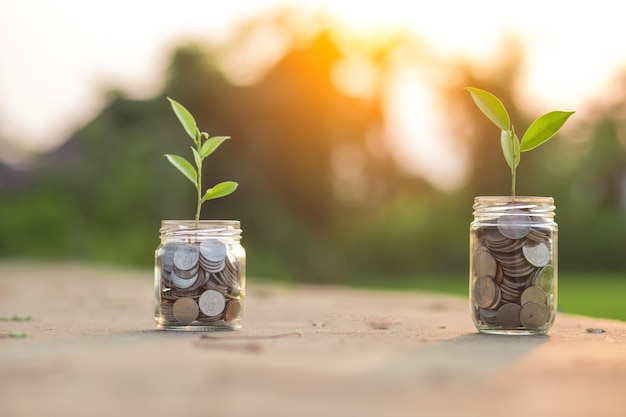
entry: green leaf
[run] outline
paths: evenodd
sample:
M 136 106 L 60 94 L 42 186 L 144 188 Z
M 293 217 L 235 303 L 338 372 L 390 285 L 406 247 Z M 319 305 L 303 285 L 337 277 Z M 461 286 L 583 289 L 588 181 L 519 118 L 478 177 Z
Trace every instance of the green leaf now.
M 510 118 L 502 102 L 494 95 L 486 91 L 471 87 L 464 88 L 470 93 L 474 101 L 480 110 L 498 127 L 502 130 L 507 131 L 510 129 Z
M 226 196 L 230 194 L 236 190 L 238 186 L 238 183 L 231 181 L 225 181 L 227 182 L 222 182 L 207 190 L 205 194 L 202 199 L 202 203 L 207 200 L 214 199 Z
M 507 131 L 503 130 L 501 133 L 501 145 L 504 156 L 506 161 L 510 168 L 515 169 L 519 163 L 519 154 L 520 156 L 519 147 L 519 142 L 514 136 L 512 131 Z
M 178 119 L 181 124 L 191 139 L 196 143 L 197 139 L 198 131 L 196 122 L 194 118 L 190 112 L 181 104 L 171 98 L 167 97 L 171 104 L 172 108 Z
M 192 147 L 191 147 L 194 158 L 194 160 L 198 169 L 201 169 L 202 165 L 202 159 L 203 159 L 196 149 Z
M 521 147 L 521 151 L 523 152 L 531 150 L 539 146 L 555 135 L 557 132 L 574 112 L 552 111 L 537 118 L 529 127 L 522 138 Z
M 182 173 L 197 187 L 197 174 L 193 166 L 185 159 L 179 156 L 170 154 L 166 154 L 165 156 L 172 165 L 174 166 Z
M 209 139 L 202 144 L 200 151 L 201 157 L 205 158 L 211 154 L 226 140 L 230 139 L 230 136 L 216 136 Z

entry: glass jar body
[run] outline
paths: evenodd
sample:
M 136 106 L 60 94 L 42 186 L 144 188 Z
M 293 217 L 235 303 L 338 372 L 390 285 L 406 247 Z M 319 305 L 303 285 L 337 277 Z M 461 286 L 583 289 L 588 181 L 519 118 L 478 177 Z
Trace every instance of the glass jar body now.
M 558 225 L 554 222 L 555 208 L 553 199 L 548 197 L 476 197 L 474 203 L 474 219 L 470 226 L 470 266 L 469 295 L 472 320 L 480 333 L 530 335 L 535 334 L 546 334 L 554 323 L 557 308 L 558 256 Z
M 246 253 L 240 242 L 241 231 L 239 222 L 228 220 L 188 221 L 162 221 L 160 232 L 161 242 L 155 252 L 155 319 L 157 327 L 168 330 L 197 331 L 232 330 L 240 328 L 244 310 L 246 275 Z

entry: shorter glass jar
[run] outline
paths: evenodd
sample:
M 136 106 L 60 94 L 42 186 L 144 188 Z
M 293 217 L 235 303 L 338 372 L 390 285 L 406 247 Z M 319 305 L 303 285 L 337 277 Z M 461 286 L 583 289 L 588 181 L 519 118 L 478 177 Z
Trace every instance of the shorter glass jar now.
M 244 309 L 246 274 L 246 252 L 240 243 L 241 231 L 239 221 L 223 220 L 184 221 L 168 220 L 161 223 L 160 236 L 161 242 L 155 252 L 155 321 L 159 328 L 170 330 L 195 331 L 231 330 L 240 328 Z
M 500 197 L 476 197 L 474 203 L 474 219 L 470 227 L 470 283 L 469 288 L 471 315 L 477 330 L 482 333 L 531 335 L 547 333 L 554 322 L 557 308 L 557 245 L 558 227 L 554 221 L 555 207 L 553 199 L 549 197 Z

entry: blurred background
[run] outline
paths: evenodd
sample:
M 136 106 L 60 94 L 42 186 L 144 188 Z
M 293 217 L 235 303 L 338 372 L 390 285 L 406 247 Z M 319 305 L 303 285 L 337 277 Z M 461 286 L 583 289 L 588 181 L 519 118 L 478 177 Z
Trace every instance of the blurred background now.
M 193 219 L 196 190 L 162 157 L 166 152 L 190 156 L 190 142 L 170 109 L 166 95 L 180 101 L 194 114 L 202 131 L 233 137 L 206 161 L 207 186 L 228 179 L 241 184 L 233 195 L 204 204 L 202 219 L 240 219 L 248 258 L 248 276 L 261 280 L 359 285 L 390 289 L 415 289 L 467 293 L 468 242 L 474 196 L 508 194 L 511 176 L 500 149 L 498 130 L 477 110 L 463 86 L 475 86 L 492 92 L 503 100 L 519 134 L 539 115 L 552 110 L 577 111 L 557 136 L 539 149 L 522 155 L 517 184 L 518 194 L 554 196 L 559 226 L 560 305 L 564 311 L 626 319 L 622 300 L 626 290 L 626 64 L 626 29 L 614 2 L 599 0 L 589 7 L 563 1 L 531 1 L 506 6 L 496 1 L 381 2 L 355 1 L 124 1 L 25 0 L 20 2 L 0 1 L 0 258 L 6 261 L 76 261 L 150 269 L 162 219 Z

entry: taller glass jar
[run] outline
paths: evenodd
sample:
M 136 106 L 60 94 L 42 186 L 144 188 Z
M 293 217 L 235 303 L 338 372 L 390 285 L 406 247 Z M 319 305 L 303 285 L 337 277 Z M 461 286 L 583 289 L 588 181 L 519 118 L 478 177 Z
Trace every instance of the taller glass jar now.
M 476 197 L 473 205 L 474 219 L 470 226 L 470 275 L 469 290 L 472 320 L 480 333 L 529 335 L 547 333 L 554 323 L 557 307 L 557 292 L 558 262 L 557 245 L 558 227 L 554 221 L 555 207 L 553 197 L 520 197 L 498 196 L 494 197 Z
M 198 223 L 192 220 L 174 221 L 162 221 L 160 232 L 161 242 L 155 253 L 155 320 L 158 327 L 169 330 L 196 331 L 231 330 L 240 328 L 244 309 L 246 274 L 246 252 L 240 243 L 241 231 L 239 221 L 223 220 L 205 220 Z

